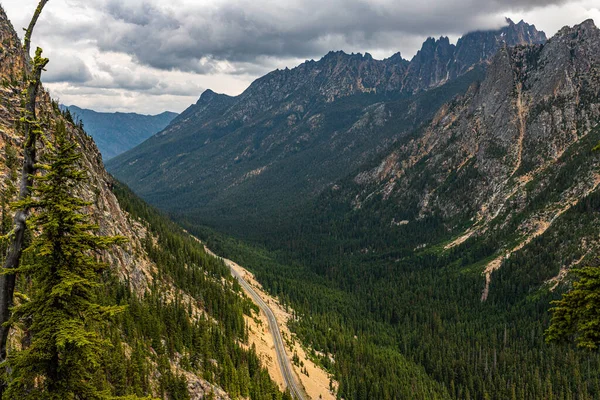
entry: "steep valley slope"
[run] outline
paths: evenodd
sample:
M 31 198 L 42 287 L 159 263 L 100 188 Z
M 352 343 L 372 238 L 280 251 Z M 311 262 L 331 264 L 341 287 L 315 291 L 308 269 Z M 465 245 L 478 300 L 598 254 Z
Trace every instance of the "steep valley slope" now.
M 254 306 L 247 299 L 223 262 L 207 254 L 202 247 L 185 232 L 148 206 L 106 172 L 99 152 L 93 140 L 42 90 L 37 100 L 37 116 L 44 134 L 44 140 L 38 144 L 40 158 L 44 157 L 46 143 L 50 142 L 57 124 L 66 124 L 69 137 L 78 144 L 82 155 L 82 167 L 88 174 L 89 180 L 80 190 L 80 196 L 91 203 L 87 211 L 99 226 L 101 235 L 121 235 L 127 239 L 127 244 L 104 252 L 101 256 L 110 266 L 110 271 L 103 276 L 103 284 L 97 291 L 102 303 L 128 306 L 127 311 L 119 316 L 103 334 L 108 342 L 95 383 L 110 396 L 134 396 L 171 399 L 210 398 L 227 399 L 241 396 L 262 399 L 282 398 L 283 394 L 264 369 L 254 349 L 245 347 L 246 338 L 244 314 L 250 315 Z M 0 6 L 0 197 L 2 208 L 2 235 L 10 230 L 12 214 L 9 203 L 15 200 L 17 180 L 22 162 L 22 147 L 24 139 L 20 126 L 23 103 L 23 73 L 29 62 L 22 45 L 5 13 Z M 18 329 L 13 332 L 9 350 L 20 346 Z M 19 290 L 27 291 L 26 282 Z
M 445 223 L 447 232 L 460 233 L 455 241 L 447 244 L 446 249 L 462 244 L 470 237 L 494 233 L 509 239 L 502 241 L 500 257 L 487 264 L 486 275 L 491 274 L 505 258 L 524 247 L 534 238 L 542 234 L 568 210 L 597 190 L 600 179 L 598 157 L 591 150 L 598 140 L 598 124 L 600 120 L 600 31 L 591 20 L 572 28 L 565 28 L 543 45 L 503 48 L 498 52 L 487 71 L 485 80 L 440 109 L 429 126 L 423 128 L 421 135 L 400 145 L 381 160 L 377 166 L 358 173 L 346 185 L 338 186 L 333 197 L 349 202 L 354 209 L 372 209 L 373 204 L 382 203 L 390 205 L 389 213 L 382 222 L 397 230 L 407 230 L 427 217 L 435 216 Z M 590 241 L 586 247 L 592 253 L 597 250 Z M 405 221 L 402 226 L 394 222 Z

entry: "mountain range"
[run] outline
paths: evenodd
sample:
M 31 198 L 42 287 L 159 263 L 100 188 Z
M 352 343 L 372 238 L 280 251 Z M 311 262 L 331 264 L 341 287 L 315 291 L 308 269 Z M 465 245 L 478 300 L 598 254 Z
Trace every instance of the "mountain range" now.
M 97 112 L 93 110 L 85 109 L 72 105 L 70 106 L 61 106 L 62 109 L 69 110 L 75 120 L 82 122 L 87 133 L 93 137 L 104 159 L 108 160 L 138 145 L 148 138 L 164 129 L 178 114 L 167 111 L 157 115 L 144 115 L 133 113 L 113 113 Z
M 291 70 L 277 70 L 257 80 L 241 95 L 234 97 L 206 91 L 195 104 L 178 116 L 167 128 L 138 147 L 106 163 L 109 170 L 152 203 L 175 213 L 185 205 L 187 216 L 197 213 L 221 225 L 246 219 L 251 213 L 260 219 L 274 212 L 274 202 L 282 207 L 292 207 L 314 196 L 366 162 L 381 154 L 433 116 L 440 107 L 457 95 L 465 92 L 473 82 L 483 79 L 485 67 L 499 48 L 521 44 L 536 44 L 545 41 L 545 35 L 522 21 L 517 24 L 510 21 L 502 30 L 467 34 L 454 45 L 446 38 L 428 39 L 410 62 L 398 54 L 381 61 L 366 55 L 331 52 L 318 61 L 309 61 Z

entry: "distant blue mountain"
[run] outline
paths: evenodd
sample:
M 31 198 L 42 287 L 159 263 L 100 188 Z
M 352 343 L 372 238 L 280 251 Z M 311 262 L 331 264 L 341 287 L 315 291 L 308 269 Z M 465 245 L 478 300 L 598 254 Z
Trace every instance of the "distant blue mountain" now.
M 87 133 L 93 137 L 105 161 L 114 157 L 136 146 L 155 134 L 163 130 L 178 114 L 171 112 L 164 112 L 155 116 L 132 113 L 103 113 L 87 109 L 83 109 L 76 106 L 62 106 L 63 109 L 68 109 L 75 120 L 81 120 Z

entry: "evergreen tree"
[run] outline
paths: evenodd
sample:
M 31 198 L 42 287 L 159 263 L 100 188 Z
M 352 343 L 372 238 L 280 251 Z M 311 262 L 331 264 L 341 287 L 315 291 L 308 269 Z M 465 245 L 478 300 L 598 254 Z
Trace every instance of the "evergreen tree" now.
M 574 285 L 572 290 L 564 295 L 562 299 L 554 302 L 552 323 L 546 334 L 547 341 L 552 342 L 574 340 L 579 347 L 595 350 L 600 346 L 600 267 L 588 267 L 573 271 L 581 278 Z
M 31 244 L 26 250 L 27 260 L 16 271 L 31 279 L 30 300 L 21 295 L 22 301 L 14 309 L 12 322 L 27 321 L 30 345 L 9 355 L 8 363 L 12 370 L 5 398 L 34 399 L 94 399 L 102 397 L 92 382 L 93 374 L 100 364 L 102 349 L 110 343 L 101 339 L 98 331 L 109 317 L 124 310 L 122 307 L 98 305 L 96 296 L 100 274 L 108 266 L 98 260 L 99 252 L 123 241 L 121 237 L 102 237 L 95 234 L 98 228 L 90 222 L 83 209 L 91 204 L 83 200 L 75 193 L 87 179 L 87 174 L 79 165 L 81 156 L 75 143 L 67 138 L 65 124 L 58 122 L 54 146 L 49 143 L 45 163 L 39 166 L 44 173 L 37 178 L 32 197 L 17 204 L 18 208 L 29 207 L 37 212 L 28 221 L 29 228 L 36 233 Z

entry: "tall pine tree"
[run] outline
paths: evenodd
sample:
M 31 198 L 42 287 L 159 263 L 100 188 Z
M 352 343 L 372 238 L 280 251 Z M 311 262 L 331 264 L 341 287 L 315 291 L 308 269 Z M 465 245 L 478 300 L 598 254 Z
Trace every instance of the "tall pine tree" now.
M 3 398 L 36 399 L 94 399 L 103 397 L 92 383 L 93 372 L 98 368 L 103 347 L 108 345 L 98 333 L 110 316 L 123 311 L 121 307 L 99 305 L 96 298 L 96 288 L 99 284 L 100 275 L 108 266 L 99 261 L 99 253 L 124 240 L 120 237 L 104 237 L 96 235 L 98 227 L 90 222 L 84 209 L 91 204 L 78 197 L 77 191 L 87 179 L 87 175 L 80 165 L 81 156 L 75 143 L 68 139 L 64 123 L 58 122 L 54 145 L 47 144 L 46 162 L 38 167 L 44 172 L 35 179 L 36 183 L 31 198 L 18 203 L 15 207 L 35 210 L 36 214 L 28 220 L 29 229 L 35 234 L 31 244 L 26 250 L 26 261 L 16 271 L 31 280 L 30 299 L 21 296 L 21 301 L 14 309 L 12 322 L 27 321 L 27 329 L 30 336 L 30 345 L 18 351 L 11 351 L 8 361 L 12 374 L 8 378 L 8 388 Z

